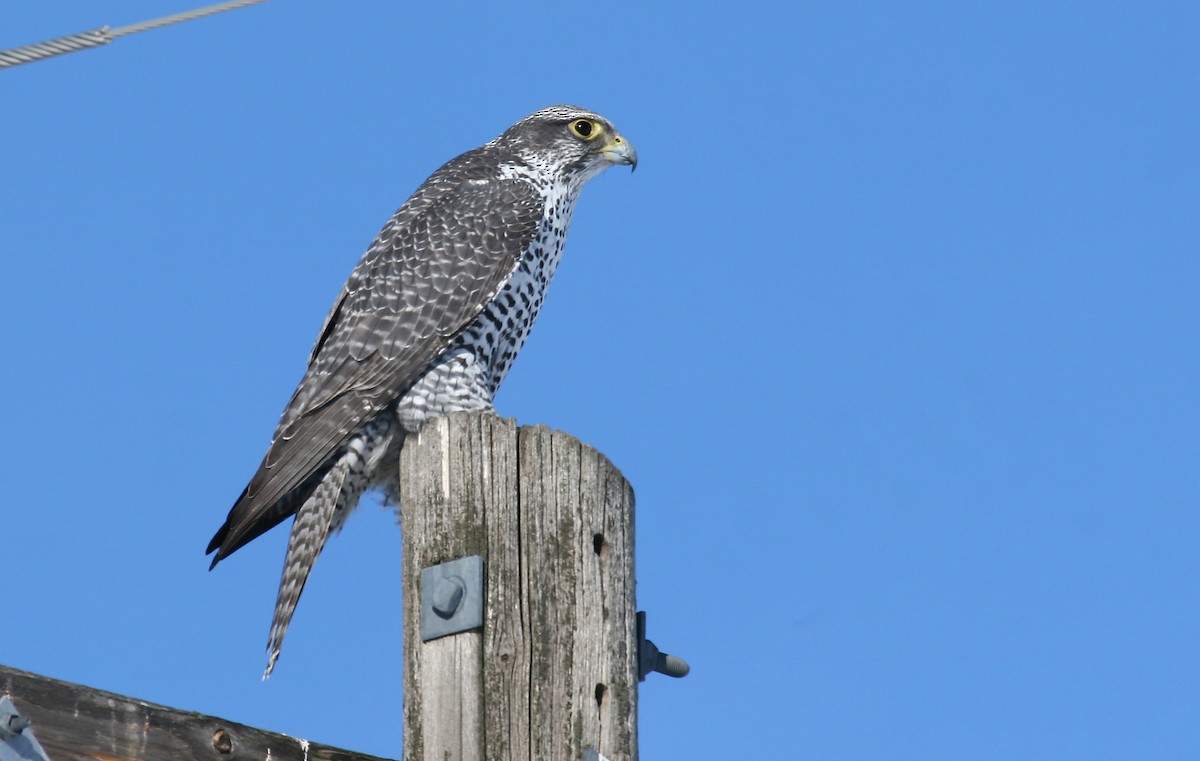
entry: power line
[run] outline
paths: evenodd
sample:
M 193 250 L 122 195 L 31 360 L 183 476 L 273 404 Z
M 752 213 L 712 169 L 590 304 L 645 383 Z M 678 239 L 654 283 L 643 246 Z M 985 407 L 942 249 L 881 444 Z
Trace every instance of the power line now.
M 267 0 L 230 0 L 224 2 L 147 21 L 111 29 L 107 26 L 42 42 L 0 51 L 0 68 L 7 68 L 51 57 L 107 44 L 120 37 L 260 3 Z

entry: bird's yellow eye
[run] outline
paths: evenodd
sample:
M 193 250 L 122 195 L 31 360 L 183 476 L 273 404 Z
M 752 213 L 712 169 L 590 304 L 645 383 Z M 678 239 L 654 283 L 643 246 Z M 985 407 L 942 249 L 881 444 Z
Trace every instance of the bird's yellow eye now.
M 570 124 L 570 130 L 577 136 L 585 140 L 590 140 L 594 139 L 601 133 L 602 129 L 599 124 L 591 120 L 585 119 L 577 119 Z

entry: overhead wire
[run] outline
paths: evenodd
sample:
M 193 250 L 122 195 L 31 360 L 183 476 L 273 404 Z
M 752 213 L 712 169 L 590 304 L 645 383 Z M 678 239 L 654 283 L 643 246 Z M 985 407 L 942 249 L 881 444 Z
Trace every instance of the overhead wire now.
M 0 51 L 0 68 L 7 68 L 39 60 L 108 44 L 115 39 L 132 34 L 196 19 L 264 2 L 268 0 L 228 0 L 223 2 L 138 23 L 112 28 L 106 26 L 41 42 Z

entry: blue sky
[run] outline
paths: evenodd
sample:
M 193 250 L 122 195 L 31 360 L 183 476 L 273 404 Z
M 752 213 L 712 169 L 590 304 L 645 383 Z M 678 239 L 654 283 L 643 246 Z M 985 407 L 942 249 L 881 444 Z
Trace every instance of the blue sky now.
M 389 758 L 401 755 L 399 535 L 387 511 L 363 508 L 318 561 L 272 680 L 258 681 L 286 535 L 276 529 L 209 574 L 203 548 L 258 463 L 334 295 L 384 220 L 433 169 L 541 106 L 571 101 L 606 114 L 639 149 L 639 172 L 610 171 L 586 188 L 559 273 L 537 327 L 496 401 L 501 414 L 562 429 L 596 446 L 624 471 L 638 493 L 638 599 L 656 643 L 692 662 L 685 681 L 653 677 L 641 686 L 640 735 L 643 758 L 992 759 L 1195 758 L 1200 752 L 1200 598 L 1198 583 L 1200 194 L 1200 7 L 1193 3 L 1128 3 L 428 4 L 278 1 L 120 40 L 108 47 L 0 72 L 4 108 L 0 243 L 2 559 L 8 581 L 0 663 Z M 0 48 L 173 13 L 200 3 L 10 0 L 0 11 Z

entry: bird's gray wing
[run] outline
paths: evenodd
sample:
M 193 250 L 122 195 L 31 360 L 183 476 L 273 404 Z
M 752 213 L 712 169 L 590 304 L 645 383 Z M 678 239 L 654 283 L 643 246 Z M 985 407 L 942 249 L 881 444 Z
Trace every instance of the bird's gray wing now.
M 395 402 L 498 292 L 537 233 L 543 210 L 543 199 L 527 181 L 466 176 L 448 181 L 444 175 L 456 162 L 452 162 L 429 179 L 394 216 L 359 262 L 326 320 L 303 378 L 288 404 L 264 460 L 207 550 L 218 550 L 214 564 L 293 513 L 298 505 L 278 510 L 275 505 L 320 473 L 325 465 L 371 417 Z

